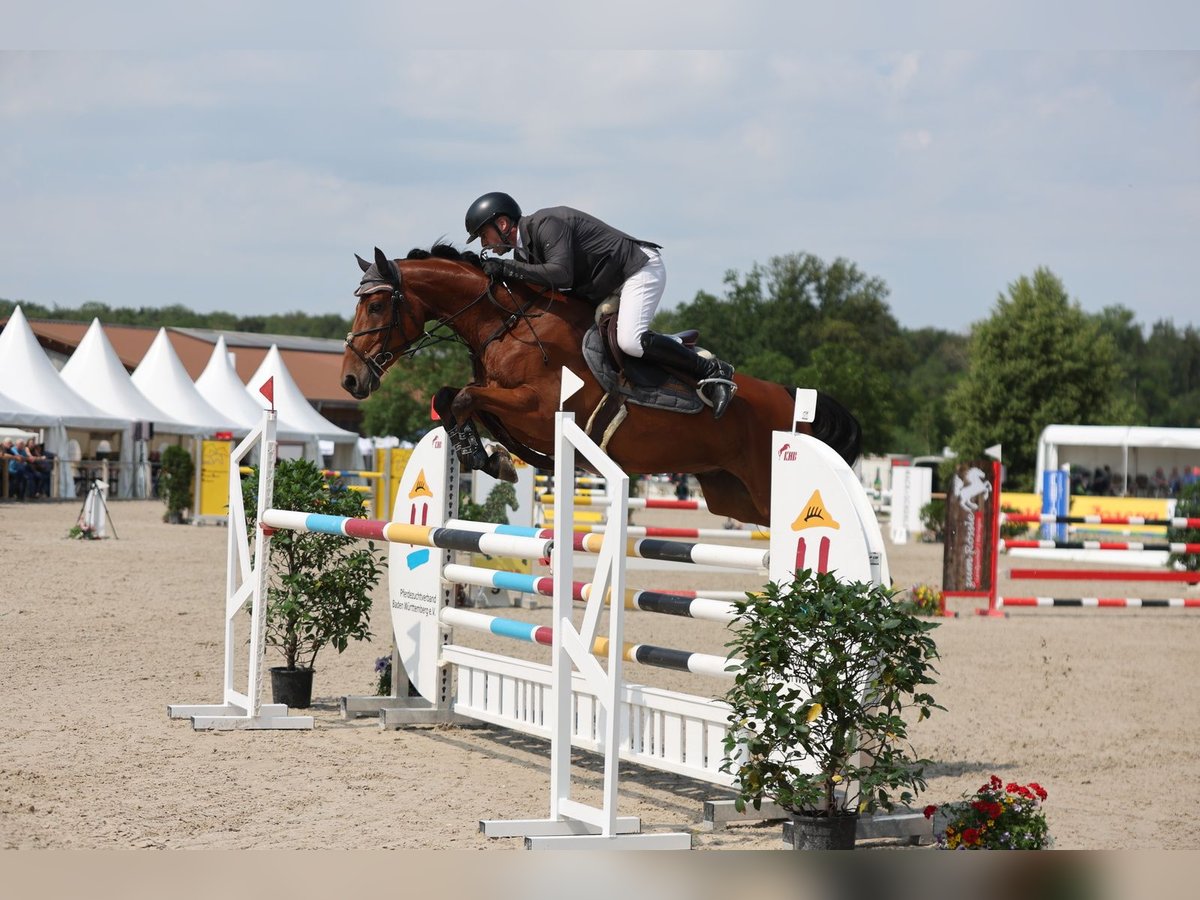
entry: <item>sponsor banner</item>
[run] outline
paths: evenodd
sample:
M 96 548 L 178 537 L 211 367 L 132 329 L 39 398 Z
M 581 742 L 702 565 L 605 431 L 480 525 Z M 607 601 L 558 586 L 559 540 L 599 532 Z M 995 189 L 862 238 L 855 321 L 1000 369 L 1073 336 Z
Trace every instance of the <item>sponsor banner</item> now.
M 1043 473 L 1042 496 L 1043 500 L 1041 510 L 1042 515 L 1067 516 L 1069 504 L 1069 473 L 1062 470 L 1048 470 Z M 1067 540 L 1067 525 L 1063 523 L 1046 523 L 1041 526 L 1041 539 L 1063 541 Z
M 960 463 L 947 489 L 943 591 L 959 594 L 988 594 L 992 587 L 997 536 L 995 532 L 996 511 L 995 504 L 999 494 L 997 481 L 999 466 L 990 460 Z

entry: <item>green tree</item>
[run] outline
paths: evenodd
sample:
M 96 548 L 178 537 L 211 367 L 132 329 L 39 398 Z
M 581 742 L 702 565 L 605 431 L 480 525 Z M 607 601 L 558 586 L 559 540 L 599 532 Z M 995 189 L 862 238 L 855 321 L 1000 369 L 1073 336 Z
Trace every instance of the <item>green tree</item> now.
M 733 270 L 726 274 L 724 298 L 700 291 L 694 301 L 659 314 L 654 323 L 655 330 L 672 331 L 693 327 L 701 329 L 701 342 L 720 357 L 732 361 L 741 372 L 780 383 L 819 388 L 836 397 L 857 415 L 864 425 L 864 447 L 873 451 L 889 450 L 898 413 L 893 401 L 897 379 L 902 379 L 909 364 L 908 345 L 886 302 L 887 285 L 880 279 L 866 275 L 852 262 L 840 258 L 829 264 L 806 252 L 770 258 L 766 265 L 756 265 L 743 277 Z
M 1112 338 L 1068 296 L 1061 280 L 1046 268 L 1038 268 L 1031 278 L 1023 276 L 1009 286 L 1007 296 L 1001 294 L 992 315 L 972 328 L 969 371 L 948 398 L 957 423 L 951 444 L 961 458 L 975 458 L 989 444 L 1002 443 L 1010 482 L 1030 488 L 1035 468 L 1037 440 L 1047 424 L 1112 424 L 1129 415 L 1129 405 L 1121 404 L 1117 384 L 1121 372 Z

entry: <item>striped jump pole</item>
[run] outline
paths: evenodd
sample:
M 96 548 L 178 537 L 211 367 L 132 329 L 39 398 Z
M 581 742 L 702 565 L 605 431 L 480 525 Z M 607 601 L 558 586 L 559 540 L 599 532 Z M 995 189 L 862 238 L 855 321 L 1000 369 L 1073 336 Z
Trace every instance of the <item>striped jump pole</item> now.
M 538 558 L 550 555 L 553 541 L 544 537 L 435 527 L 347 517 L 268 509 L 261 516 L 262 524 L 271 528 L 343 536 L 352 538 L 468 552 L 476 552 L 496 556 L 533 557 Z
M 716 677 L 733 677 L 743 661 L 719 656 L 642 644 L 622 642 L 621 659 L 642 665 Z M 553 630 L 548 627 L 445 606 L 440 613 L 441 621 L 446 624 L 490 633 L 504 637 L 553 647 Z M 610 640 L 599 635 L 591 642 L 590 653 L 603 659 L 609 656 Z
M 1069 569 L 1011 569 L 1008 574 L 1012 580 L 1093 580 L 1183 582 L 1191 584 L 1200 584 L 1200 571 L 1124 571 Z
M 695 539 L 763 540 L 770 540 L 769 530 L 757 529 L 686 528 L 663 526 L 630 526 L 626 528 L 628 537 L 690 538 Z M 602 525 L 586 525 L 576 524 L 573 529 L 577 532 L 603 534 L 608 526 Z
M 1097 541 L 1093 540 L 1073 541 L 1000 539 L 998 543 L 999 549 L 1070 549 L 1093 550 L 1138 551 L 1168 551 L 1173 553 L 1190 554 L 1200 553 L 1200 543 L 1160 542 Z
M 1175 517 L 1171 518 L 1149 518 L 1138 516 L 1104 516 L 1100 515 L 1062 516 L 1051 514 L 1019 514 L 1001 512 L 1001 522 L 1055 524 L 1079 524 L 1165 526 L 1180 529 L 1200 528 L 1200 518 Z
M 769 552 L 750 548 L 634 537 L 626 542 L 626 556 L 630 557 L 688 564 L 712 565 L 757 572 L 769 571 Z M 542 539 L 553 539 L 556 530 L 500 525 L 451 518 L 447 523 L 448 528 Z M 576 552 L 599 554 L 606 533 L 572 532 L 572 546 Z M 512 555 L 532 556 L 528 553 Z
M 628 498 L 627 504 L 630 509 L 664 509 L 687 510 L 708 510 L 707 503 L 703 500 L 674 500 L 663 498 Z M 577 491 L 574 505 L 584 507 L 590 506 L 595 500 L 586 496 L 581 497 Z M 553 503 L 555 499 L 554 495 L 548 494 L 541 497 L 541 502 L 548 504 Z
M 1046 608 L 1200 608 L 1200 598 L 1143 599 L 1139 598 L 1061 598 L 1039 597 L 998 597 L 997 606 L 1003 608 L 1035 607 Z
M 736 619 L 736 610 L 732 602 L 708 597 L 686 597 L 665 592 L 626 589 L 625 593 L 625 608 L 723 623 L 729 623 Z M 444 575 L 448 581 L 549 597 L 553 596 L 554 578 L 455 564 L 444 566 Z M 593 585 L 589 582 L 573 581 L 572 596 L 576 602 L 585 602 L 591 597 Z M 605 592 L 605 603 L 611 603 L 611 590 Z

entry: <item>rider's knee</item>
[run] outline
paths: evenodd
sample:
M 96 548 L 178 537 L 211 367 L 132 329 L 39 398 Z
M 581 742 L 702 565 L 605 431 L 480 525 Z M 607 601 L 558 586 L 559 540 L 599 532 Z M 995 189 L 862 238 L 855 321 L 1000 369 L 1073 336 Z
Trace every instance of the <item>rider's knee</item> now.
M 620 350 L 627 355 L 640 359 L 643 355 L 643 349 L 641 337 L 645 330 L 637 331 L 630 330 L 630 333 L 623 333 L 618 327 L 617 342 Z

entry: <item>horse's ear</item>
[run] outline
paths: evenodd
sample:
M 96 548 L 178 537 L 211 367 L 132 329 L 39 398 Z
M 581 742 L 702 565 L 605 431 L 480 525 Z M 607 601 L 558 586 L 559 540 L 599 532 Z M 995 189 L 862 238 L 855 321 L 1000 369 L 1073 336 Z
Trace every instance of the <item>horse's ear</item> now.
M 400 288 L 400 275 L 393 261 L 384 254 L 377 246 L 375 249 L 375 263 L 380 274 L 384 278 L 395 287 Z
M 365 273 L 369 269 L 370 265 L 367 261 L 357 254 L 355 254 L 356 259 L 359 265 L 361 270 Z

